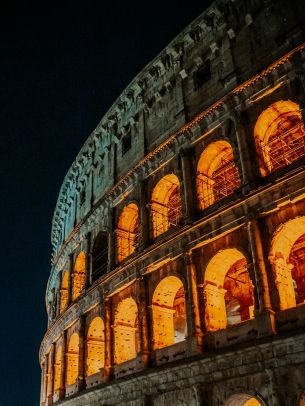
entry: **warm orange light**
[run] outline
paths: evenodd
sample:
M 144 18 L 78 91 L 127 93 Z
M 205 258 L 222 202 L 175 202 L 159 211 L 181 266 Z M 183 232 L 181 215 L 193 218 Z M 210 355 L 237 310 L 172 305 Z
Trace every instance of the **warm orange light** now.
M 134 358 L 137 356 L 138 348 L 138 310 L 136 302 L 131 298 L 126 298 L 119 303 L 116 310 L 115 314 L 114 329 L 114 347 L 115 363 L 119 364 Z
M 152 306 L 153 332 L 153 339 L 154 349 L 162 348 L 184 340 L 187 334 L 186 314 L 184 288 L 181 280 L 174 276 L 170 276 L 163 279 L 156 288 L 153 295 Z
M 86 259 L 85 254 L 84 252 L 81 252 L 78 256 L 75 263 L 73 274 L 73 294 L 72 296 L 73 300 L 77 299 L 79 295 L 83 292 L 85 284 L 85 263 Z
M 203 209 L 209 206 L 234 192 L 240 185 L 238 170 L 235 164 L 232 147 L 227 141 L 222 140 L 212 143 L 203 151 L 200 157 L 197 168 L 197 194 L 200 208 Z
M 139 241 L 139 219 L 138 208 L 136 204 L 132 203 L 124 207 L 119 218 L 118 224 L 117 235 L 117 252 L 118 262 L 123 260 L 134 252 Z
M 279 227 L 272 241 L 270 254 L 269 258 L 272 264 L 273 270 L 275 277 L 275 282 L 279 293 L 280 303 L 280 308 L 284 309 L 296 306 L 296 304 L 304 302 L 305 288 L 305 244 L 304 240 L 305 232 L 305 217 L 303 216 L 289 221 Z
M 60 313 L 61 313 L 66 309 L 68 301 L 69 287 L 69 275 L 68 271 L 65 271 L 63 276 L 61 285 L 60 294 Z
M 66 371 L 66 383 L 67 385 L 71 385 L 75 383 L 77 381 L 78 377 L 79 354 L 79 337 L 77 333 L 73 333 L 70 338 L 68 346 L 67 357 L 66 364 L 67 362 Z
M 151 204 L 151 211 L 153 226 L 154 237 L 156 237 L 168 230 L 169 228 L 177 226 L 179 224 L 181 217 L 181 208 L 180 185 L 178 177 L 173 174 L 168 174 L 159 181 L 153 190 Z
M 225 249 L 217 253 L 210 261 L 205 272 L 204 294 L 205 304 L 205 321 L 207 330 L 212 331 L 226 328 L 229 325 L 237 324 L 248 319 L 253 318 L 254 306 L 253 287 L 248 274 L 246 259 L 242 253 L 236 249 Z
M 100 372 L 100 369 L 104 367 L 105 355 L 104 325 L 103 320 L 99 317 L 95 317 L 90 324 L 87 335 L 87 349 L 86 372 L 86 377 Z
M 251 398 L 245 402 L 243 406 L 261 406 L 261 404 L 258 400 L 254 398 Z
M 56 351 L 55 361 L 54 366 L 54 391 L 57 391 L 60 387 L 61 366 L 62 352 L 62 348 L 63 347 L 59 346 Z
M 254 135 L 259 158 L 259 164 L 261 173 L 264 177 L 269 173 L 287 165 L 295 161 L 305 154 L 305 132 L 299 105 L 289 100 L 274 103 L 264 111 L 260 115 L 256 123 L 254 131 Z

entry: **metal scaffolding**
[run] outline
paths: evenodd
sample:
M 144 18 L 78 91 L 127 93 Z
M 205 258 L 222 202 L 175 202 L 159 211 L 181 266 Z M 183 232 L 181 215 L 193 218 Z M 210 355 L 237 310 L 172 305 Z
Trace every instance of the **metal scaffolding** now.
M 264 160 L 269 172 L 276 170 L 290 164 L 305 155 L 305 136 L 304 125 L 299 117 L 294 117 L 281 122 L 277 126 L 276 132 L 271 135 L 267 142 L 260 141 L 260 146 Z M 289 128 L 287 128 L 287 123 L 289 124 Z
M 125 258 L 132 254 L 136 249 L 140 242 L 140 229 L 138 220 L 135 226 L 132 230 L 117 229 L 116 232 L 117 236 L 116 241 L 117 239 L 117 248 L 120 260 Z
M 234 160 L 230 160 L 226 158 L 222 158 L 220 167 L 213 172 L 212 177 L 209 177 L 202 173 L 199 173 L 197 177 L 197 187 L 201 190 L 201 194 L 203 201 L 203 207 L 205 208 L 231 194 L 240 187 L 240 182 L 238 170 L 235 164 Z
M 176 186 L 172 191 L 168 199 L 167 205 L 156 201 L 151 201 L 151 212 L 154 234 L 157 236 L 171 228 L 178 226 L 180 222 L 182 217 L 181 202 L 180 191 L 180 187 Z

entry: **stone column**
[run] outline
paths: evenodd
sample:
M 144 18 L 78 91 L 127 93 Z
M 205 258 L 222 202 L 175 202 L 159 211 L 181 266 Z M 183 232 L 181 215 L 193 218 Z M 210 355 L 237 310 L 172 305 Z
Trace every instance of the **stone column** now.
M 183 181 L 184 198 L 185 212 L 185 221 L 187 224 L 191 224 L 193 220 L 194 214 L 194 202 L 196 201 L 196 197 L 194 193 L 196 189 L 191 157 L 191 149 L 182 149 L 180 152 L 180 157 L 182 165 Z
M 61 312 L 60 311 L 61 293 L 62 279 L 63 275 L 63 271 L 60 271 L 59 274 L 59 287 L 56 294 L 56 317 L 59 317 Z
M 270 299 L 269 286 L 265 262 L 262 242 L 260 228 L 257 220 L 250 220 L 247 225 L 248 236 L 250 244 L 253 261 L 253 267 L 255 278 L 258 300 L 258 313 L 256 317 L 258 321 L 261 320 L 260 327 L 262 331 L 260 331 L 260 335 L 267 335 L 275 333 L 275 327 L 274 312 L 273 312 Z
M 91 285 L 92 281 L 92 263 L 91 244 L 91 234 L 89 231 L 86 235 L 86 258 L 85 273 L 86 275 L 85 288 L 87 288 Z
M 147 367 L 149 363 L 151 346 L 150 343 L 151 332 L 149 327 L 148 318 L 148 312 L 147 293 L 146 282 L 143 277 L 138 279 L 139 295 L 139 318 L 140 340 L 141 346 L 142 362 L 145 367 Z
M 69 278 L 68 295 L 68 301 L 67 306 L 69 306 L 71 304 L 72 300 L 73 282 L 73 254 L 70 254 L 69 257 Z
M 112 320 L 111 313 L 111 299 L 109 298 L 105 298 L 104 302 L 105 310 L 105 368 L 104 366 L 105 372 L 105 377 L 107 382 L 109 381 L 111 377 L 111 373 L 112 369 L 111 370 L 112 362 L 112 337 L 111 318 Z
M 140 189 L 140 205 L 139 212 L 140 210 L 139 216 L 141 231 L 141 236 L 140 249 L 144 249 L 147 245 L 149 241 L 149 213 L 147 207 L 147 184 L 148 183 L 143 180 L 142 180 L 139 185 Z
M 54 381 L 54 370 L 55 354 L 56 344 L 54 343 L 52 343 L 50 352 L 49 353 L 49 363 L 48 367 L 49 371 L 48 376 L 48 386 L 47 397 L 48 403 L 47 401 L 48 406 L 53 404 Z
M 106 271 L 110 272 L 110 271 L 115 265 L 115 236 L 113 224 L 114 220 L 114 210 L 109 209 L 108 220 L 108 270 Z
M 235 128 L 240 158 L 240 162 L 242 173 L 243 180 L 241 178 L 243 190 L 247 186 L 252 183 L 254 179 L 253 168 L 253 159 L 250 158 L 249 147 L 249 141 L 247 138 L 247 125 L 244 118 L 241 116 L 241 112 L 235 115 Z
M 41 367 L 41 389 L 40 402 L 41 406 L 45 406 L 46 404 L 46 378 L 47 374 L 46 365 L 46 358 L 44 355 Z
M 196 270 L 191 253 L 186 253 L 184 258 L 187 270 L 187 286 L 188 292 L 187 296 L 189 309 L 188 326 L 188 337 L 192 337 L 196 340 L 192 342 L 195 344 L 195 349 L 192 345 L 191 352 L 202 352 L 202 348 L 203 334 L 201 328 L 201 324 L 199 306 L 199 302 L 197 286 L 197 281 Z
M 82 391 L 85 387 L 85 356 L 84 358 L 85 352 L 85 337 L 86 319 L 86 315 L 81 315 L 79 321 L 79 349 L 78 370 L 78 391 Z
M 62 348 L 61 357 L 61 363 L 60 378 L 59 397 L 60 400 L 65 398 L 65 394 L 66 376 L 66 362 L 67 342 L 67 332 L 63 330 L 61 343 Z

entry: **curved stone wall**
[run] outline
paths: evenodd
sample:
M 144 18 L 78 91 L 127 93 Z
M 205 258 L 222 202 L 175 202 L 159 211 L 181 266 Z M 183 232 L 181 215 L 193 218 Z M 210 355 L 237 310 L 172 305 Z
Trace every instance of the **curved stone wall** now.
M 299 17 L 304 2 L 292 2 L 288 10 L 286 3 L 273 1 L 230 1 L 218 0 L 189 26 L 136 77 L 114 104 L 85 144 L 65 178 L 54 213 L 52 234 L 53 250 L 52 268 L 46 295 L 49 325 L 40 350 L 42 373 L 41 405 L 49 405 L 60 401 L 68 405 L 100 404 L 109 405 L 288 405 L 302 404 L 304 361 L 305 353 L 302 346 L 305 308 L 305 186 L 304 182 L 305 144 L 304 116 L 305 96 L 304 64 L 305 60 L 304 30 Z M 288 387 L 284 377 L 288 374 L 294 379 Z M 284 25 L 280 23 L 284 11 L 286 16 Z

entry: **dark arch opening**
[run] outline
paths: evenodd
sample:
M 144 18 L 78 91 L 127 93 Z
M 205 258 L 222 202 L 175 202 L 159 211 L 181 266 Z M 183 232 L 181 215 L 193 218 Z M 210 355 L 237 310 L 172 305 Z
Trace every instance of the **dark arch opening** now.
M 105 232 L 100 232 L 95 239 L 93 247 L 92 256 L 92 282 L 96 281 L 99 277 L 107 273 L 108 263 L 108 236 Z

